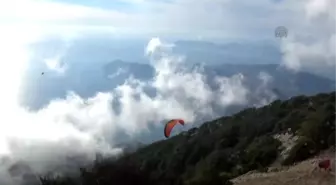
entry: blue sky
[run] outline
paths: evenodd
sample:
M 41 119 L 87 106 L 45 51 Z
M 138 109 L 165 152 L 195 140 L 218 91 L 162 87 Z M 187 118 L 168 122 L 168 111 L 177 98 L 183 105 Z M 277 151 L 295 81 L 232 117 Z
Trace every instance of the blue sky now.
M 37 24 L 49 27 L 57 25 L 67 26 L 67 33 L 70 29 L 83 29 L 96 31 L 105 29 L 123 34 L 148 35 L 155 35 L 159 36 L 168 35 L 178 35 L 182 37 L 187 36 L 197 38 L 201 37 L 205 38 L 209 37 L 234 38 L 270 38 L 275 27 L 279 25 L 293 26 L 302 17 L 297 13 L 303 9 L 299 6 L 301 2 L 276 2 L 269 0 L 257 0 L 252 2 L 243 0 L 212 0 L 214 1 L 200 0 L 196 1 L 192 0 L 117 0 L 110 1 L 106 0 L 56 0 L 52 1 L 48 0 L 14 0 L 7 2 L 0 2 L 1 7 L 0 22 L 10 19 L 20 22 Z
M 284 58 L 284 63 L 292 68 L 297 69 L 303 66 L 316 67 L 315 61 L 323 61 L 329 64 L 333 64 L 333 52 L 335 32 L 335 17 L 333 8 L 335 4 L 334 0 L 299 0 L 295 1 L 283 0 L 257 0 L 253 1 L 239 0 L 120 0 L 34 0 L 0 1 L 0 27 L 3 33 L 17 34 L 16 38 L 31 40 L 42 36 L 51 35 L 67 40 L 78 37 L 84 37 L 88 34 L 94 37 L 104 37 L 141 38 L 149 39 L 153 37 L 199 40 L 218 40 L 231 42 L 245 40 L 260 41 L 269 40 L 274 41 L 281 45 L 282 52 L 286 54 Z M 274 37 L 274 31 L 277 26 L 285 26 L 289 33 L 288 38 L 280 40 Z M 306 63 L 302 63 L 303 58 Z M 311 43 L 308 47 L 307 43 Z
M 305 43 L 313 43 L 317 43 L 315 51 L 306 53 L 312 54 L 330 52 L 324 55 L 323 60 L 330 61 L 332 51 L 325 48 L 329 45 L 333 45 L 332 39 L 335 31 L 333 8 L 335 4 L 334 0 L 299 0 L 295 1 L 283 0 L 258 0 L 252 1 L 240 0 L 125 0 L 14 0 L 0 2 L 0 27 L 4 33 L 16 34 L 23 39 L 29 39 L 43 35 L 55 35 L 67 39 L 75 37 L 82 37 L 87 34 L 98 36 L 145 38 L 159 37 L 168 38 L 202 40 L 225 40 L 229 41 L 242 40 L 252 40 L 256 41 L 271 40 L 283 45 L 283 52 L 292 51 L 294 47 L 299 55 L 303 55 L 308 49 Z M 280 41 L 274 37 L 274 29 L 279 26 L 285 26 L 290 33 L 286 40 Z M 286 60 L 291 61 L 290 65 L 294 68 L 300 67 L 298 59 L 303 57 L 289 54 Z M 26 30 L 22 34 L 21 30 Z
M 135 3 L 130 1 L 120 0 L 115 0 L 111 1 L 107 0 L 56 0 L 54 1 L 59 2 L 73 4 L 88 6 L 94 8 L 98 8 L 114 10 L 119 11 L 128 12 L 132 12 L 136 11 L 137 8 Z

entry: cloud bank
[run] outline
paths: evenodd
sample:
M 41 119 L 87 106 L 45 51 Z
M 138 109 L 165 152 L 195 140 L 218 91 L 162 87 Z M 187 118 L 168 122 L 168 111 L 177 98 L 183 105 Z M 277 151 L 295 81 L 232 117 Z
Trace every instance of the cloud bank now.
M 330 76 L 334 75 L 335 69 L 335 64 L 336 60 L 335 55 L 336 50 L 335 43 L 336 36 L 335 29 L 335 23 L 336 19 L 335 10 L 336 5 L 334 0 L 308 0 L 302 2 L 301 6 L 304 7 L 300 19 L 301 24 L 289 28 L 289 37 L 282 42 L 282 51 L 284 52 L 283 65 L 290 69 L 295 71 L 306 70 L 320 74 L 325 74 L 329 72 Z
M 10 157 L 2 163 L 0 170 L 0 178 L 6 183 L 17 183 L 24 173 L 20 171 L 15 175 L 8 169 L 19 161 L 29 166 L 30 170 L 36 174 L 44 173 L 48 169 L 63 169 L 71 164 L 69 158 L 76 157 L 88 162 L 94 159 L 97 152 L 109 155 L 120 153 L 123 149 L 115 147 L 122 139 L 117 137 L 122 133 L 127 134 L 130 138 L 135 138 L 141 134 L 148 132 L 151 126 L 162 126 L 166 120 L 174 118 L 183 118 L 189 125 L 205 116 L 211 117 L 217 116 L 217 112 L 212 107 L 217 106 L 223 110 L 232 105 L 243 105 L 247 104 L 248 89 L 244 87 L 244 76 L 240 74 L 229 77 L 216 77 L 213 83 L 217 87 L 213 89 L 209 87 L 206 77 L 202 74 L 202 67 L 196 68 L 191 71 L 185 67 L 184 58 L 180 56 L 174 56 L 170 51 L 172 45 L 164 42 L 158 38 L 154 38 L 149 42 L 145 51 L 155 69 L 155 77 L 149 81 L 143 81 L 130 77 L 123 84 L 108 92 L 99 92 L 93 97 L 85 99 L 72 92 L 69 93 L 66 99 L 57 99 L 52 101 L 45 107 L 37 111 L 32 111 L 20 106 L 17 101 L 18 90 L 22 81 L 22 74 L 31 57 L 36 58 L 35 54 L 28 54 L 30 44 L 17 44 L 22 47 L 13 47 L 11 52 L 19 52 L 26 57 L 12 58 L 5 55 L 0 56 L 10 60 L 15 60 L 16 63 L 3 71 L 10 71 L 11 75 L 19 78 L 12 82 L 10 87 L 5 79 L 2 84 L 10 93 L 1 90 L 2 103 L 0 108 L 5 113 L 0 116 L 2 121 L 0 125 L 0 155 Z M 153 88 L 157 91 L 155 96 L 149 96 L 145 90 L 149 88 Z M 115 107 L 117 102 L 119 108 Z

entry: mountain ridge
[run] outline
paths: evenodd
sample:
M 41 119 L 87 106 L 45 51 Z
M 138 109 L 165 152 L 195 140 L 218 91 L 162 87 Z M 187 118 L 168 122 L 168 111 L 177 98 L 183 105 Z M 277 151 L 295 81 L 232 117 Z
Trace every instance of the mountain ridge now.
M 206 65 L 198 64 L 194 64 L 188 69 L 191 70 L 201 66 L 203 66 L 205 75 L 211 78 L 217 75 L 229 77 L 236 74 L 241 73 L 246 76 L 247 79 L 251 77 L 254 81 L 251 80 L 247 83 L 254 83 L 250 86 L 254 86 L 260 82 L 254 82 L 263 78 L 259 75 L 264 73 L 270 77 L 270 80 L 275 80 L 274 84 L 280 87 L 272 87 L 284 92 L 282 93 L 288 94 L 286 98 L 300 94 L 311 95 L 321 92 L 326 92 L 330 91 L 335 90 L 335 81 L 318 75 L 307 72 L 292 72 L 281 67 L 281 65 L 275 64 L 233 64 L 227 63 L 229 64 Z M 123 76 L 126 76 L 131 74 L 141 79 L 145 79 L 149 80 L 155 73 L 154 69 L 155 68 L 148 64 L 143 64 L 130 62 L 126 62 L 122 60 L 116 60 L 111 62 L 106 63 L 103 67 L 105 76 L 108 76 L 108 74 L 117 74 L 119 68 L 126 68 L 129 73 L 124 73 Z M 286 92 L 288 88 L 292 88 L 288 92 Z M 142 70 L 134 70 L 137 68 Z
M 261 108 L 251 108 L 245 109 L 234 115 L 222 117 L 206 122 L 198 128 L 194 128 L 164 140 L 157 141 L 149 145 L 141 147 L 134 152 L 126 155 L 111 163 L 104 162 L 89 169 L 82 171 L 82 177 L 71 182 L 75 184 L 83 183 L 85 185 L 94 184 L 98 179 L 107 178 L 98 182 L 103 185 L 112 183 L 117 184 L 151 184 L 164 185 L 168 184 L 175 185 L 225 185 L 232 184 L 229 180 L 253 170 L 264 171 L 276 160 L 283 149 L 282 143 L 272 136 L 286 132 L 299 137 L 294 146 L 289 150 L 289 154 L 281 161 L 282 165 L 287 166 L 307 159 L 335 145 L 335 91 L 328 93 L 320 93 L 313 96 L 296 96 L 284 101 L 277 100 Z M 66 185 L 71 183 L 63 181 L 52 180 L 44 182 L 51 182 Z M 131 181 L 130 174 L 133 179 L 138 181 Z

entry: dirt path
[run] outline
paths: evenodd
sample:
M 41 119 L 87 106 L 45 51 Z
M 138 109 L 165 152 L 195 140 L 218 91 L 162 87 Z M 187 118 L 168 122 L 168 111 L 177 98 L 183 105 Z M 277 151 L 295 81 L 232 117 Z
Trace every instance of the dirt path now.
M 335 185 L 335 168 L 332 169 L 332 172 L 328 172 L 317 170 L 312 172 L 312 170 L 316 165 L 316 157 L 315 159 L 311 159 L 290 167 L 281 169 L 277 172 L 273 172 L 263 173 L 254 172 L 244 175 L 243 175 L 231 180 L 235 185 Z M 331 156 L 334 160 L 335 155 Z M 333 166 L 335 165 L 333 162 Z

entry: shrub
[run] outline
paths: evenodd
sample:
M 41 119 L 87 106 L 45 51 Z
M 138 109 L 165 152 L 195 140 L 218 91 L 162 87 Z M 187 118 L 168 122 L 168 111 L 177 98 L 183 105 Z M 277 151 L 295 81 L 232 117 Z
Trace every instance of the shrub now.
M 245 156 L 245 161 L 246 161 L 250 164 L 250 168 L 254 168 L 254 169 L 258 168 L 262 168 L 268 165 L 273 162 L 276 158 L 278 153 L 278 147 L 280 146 L 280 142 L 277 140 L 269 136 L 264 136 L 254 140 L 247 148 Z
M 302 161 L 316 154 L 316 150 L 315 143 L 310 139 L 306 137 L 302 137 L 304 138 L 299 139 L 295 146 L 290 150 L 289 154 L 286 159 L 281 163 L 284 165 L 290 165 L 296 162 Z
M 330 146 L 328 147 L 335 146 L 335 131 L 331 133 L 328 138 L 328 146 Z

